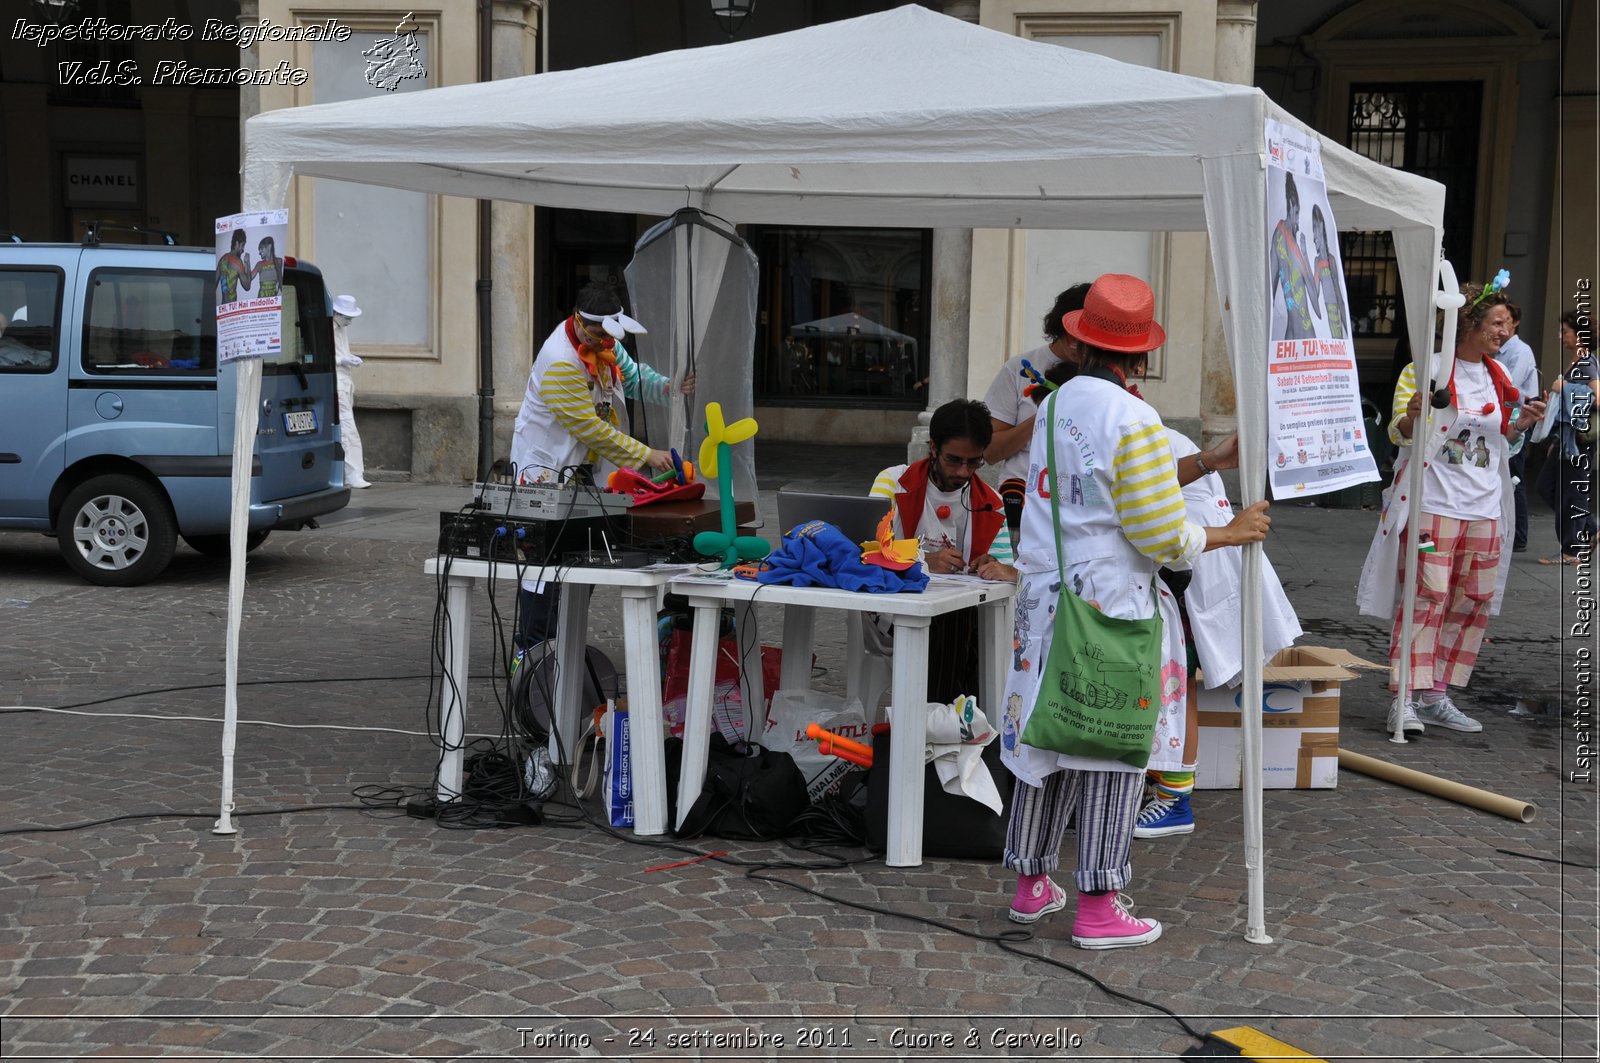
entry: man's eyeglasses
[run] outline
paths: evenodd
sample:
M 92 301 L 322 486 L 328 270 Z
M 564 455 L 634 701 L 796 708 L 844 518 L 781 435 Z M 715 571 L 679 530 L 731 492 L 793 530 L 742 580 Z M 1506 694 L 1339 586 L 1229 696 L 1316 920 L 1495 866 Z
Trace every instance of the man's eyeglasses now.
M 602 344 L 612 338 L 605 330 L 603 325 L 598 322 L 591 322 L 579 316 L 578 323 L 584 334 L 592 339 L 598 344 Z
M 976 471 L 980 469 L 985 465 L 984 457 L 964 458 L 940 451 L 939 460 L 945 465 L 951 468 L 959 468 L 964 467 Z

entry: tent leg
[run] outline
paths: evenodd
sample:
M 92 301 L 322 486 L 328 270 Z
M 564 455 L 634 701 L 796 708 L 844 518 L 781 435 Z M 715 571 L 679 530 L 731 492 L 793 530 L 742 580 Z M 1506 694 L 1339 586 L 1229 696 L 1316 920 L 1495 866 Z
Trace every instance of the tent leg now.
M 223 797 L 219 817 L 213 826 L 212 833 L 219 835 L 231 835 L 237 833 L 237 828 L 232 824 L 231 815 L 235 807 L 232 797 L 233 787 L 234 757 L 232 751 L 227 751 L 223 757 Z
M 222 742 L 223 772 L 219 819 L 215 823 L 213 833 L 223 835 L 237 833 L 230 817 L 234 809 L 234 764 L 238 711 L 238 679 L 239 643 L 244 593 L 251 474 L 258 417 L 256 410 L 261 384 L 261 361 L 256 357 L 237 361 L 235 417 L 235 428 L 232 453 L 230 508 L 230 568 L 225 651 L 224 716 Z

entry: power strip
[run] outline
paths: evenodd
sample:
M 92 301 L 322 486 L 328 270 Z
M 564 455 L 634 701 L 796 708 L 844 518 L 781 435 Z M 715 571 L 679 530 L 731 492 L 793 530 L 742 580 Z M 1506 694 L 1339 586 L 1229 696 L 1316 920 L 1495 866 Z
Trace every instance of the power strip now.
M 614 549 L 608 553 L 603 551 L 580 551 L 568 553 L 563 557 L 563 564 L 572 567 L 603 569 L 631 569 L 647 567 L 655 560 L 647 551 L 632 549 Z

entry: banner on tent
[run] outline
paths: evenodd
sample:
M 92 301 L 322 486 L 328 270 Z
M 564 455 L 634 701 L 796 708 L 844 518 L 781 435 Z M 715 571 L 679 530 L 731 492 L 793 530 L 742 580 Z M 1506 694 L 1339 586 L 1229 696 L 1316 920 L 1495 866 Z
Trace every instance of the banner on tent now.
M 281 320 L 284 260 L 287 242 L 288 211 L 280 209 L 216 218 L 215 227 L 217 261 L 216 298 L 218 360 L 223 363 L 242 358 L 261 358 L 282 352 Z
M 1328 200 L 1317 137 L 1268 119 L 1264 127 L 1267 151 L 1267 252 L 1269 329 L 1267 357 L 1270 480 L 1274 497 L 1308 496 L 1380 479 L 1363 422 L 1353 338 L 1335 221 Z

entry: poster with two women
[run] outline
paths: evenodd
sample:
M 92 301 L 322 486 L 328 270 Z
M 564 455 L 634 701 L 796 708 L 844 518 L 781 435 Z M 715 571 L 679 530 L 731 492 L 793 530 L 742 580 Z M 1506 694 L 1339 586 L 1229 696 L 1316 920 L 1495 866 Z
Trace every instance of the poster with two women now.
M 1335 223 L 1328 199 L 1316 135 L 1270 120 L 1264 125 L 1267 150 L 1267 261 L 1269 302 L 1268 361 L 1269 473 L 1273 497 L 1281 500 L 1309 497 L 1380 478 L 1362 417 L 1353 334 Z

